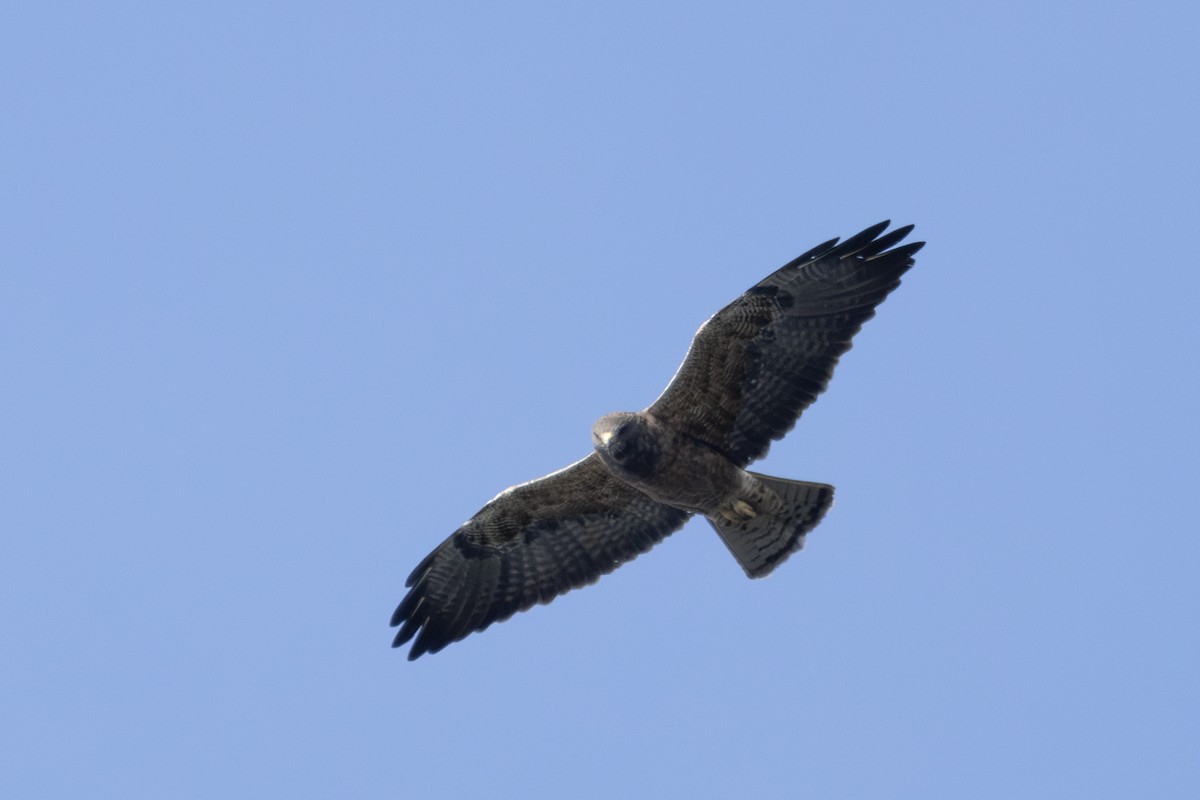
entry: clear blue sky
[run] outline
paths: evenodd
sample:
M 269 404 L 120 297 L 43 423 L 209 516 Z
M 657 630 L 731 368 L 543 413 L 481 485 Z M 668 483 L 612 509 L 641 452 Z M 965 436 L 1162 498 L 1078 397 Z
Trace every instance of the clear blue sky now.
M 12 4 L 3 14 L 0 176 L 0 632 L 4 636 L 0 795 L 13 798 L 436 797 L 961 798 L 1200 797 L 1200 532 L 1197 525 L 1198 203 L 1198 22 L 1195 3 L 474 3 L 46 3 Z M 416 562 L 498 491 L 587 454 L 591 422 L 606 411 L 643 408 L 661 391 L 705 317 L 800 251 L 889 217 L 929 242 L 914 270 L 859 336 L 827 393 L 758 470 L 838 485 L 838 503 L 801 553 L 766 581 L 748 582 L 709 527 L 698 521 L 611 577 L 412 664 L 390 647 L 389 617 Z

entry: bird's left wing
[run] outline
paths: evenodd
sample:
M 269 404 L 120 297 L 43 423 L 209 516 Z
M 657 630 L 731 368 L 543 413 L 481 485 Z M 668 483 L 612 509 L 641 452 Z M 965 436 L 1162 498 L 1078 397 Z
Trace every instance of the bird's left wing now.
M 883 221 L 840 243 L 834 239 L 808 251 L 766 278 L 708 320 L 697 333 L 683 363 L 664 392 L 647 411 L 669 422 L 677 430 L 712 445 L 741 467 L 765 455 L 771 443 L 789 432 L 802 412 L 825 390 L 840 357 L 850 348 L 852 338 L 890 292 L 899 285 L 901 276 L 914 264 L 913 256 L 924 243 L 898 244 L 913 229 L 910 225 L 883 234 L 889 223 Z
M 567 468 L 502 492 L 423 560 L 406 580 L 409 591 L 392 616 L 391 625 L 401 626 L 392 646 L 400 647 L 416 636 L 408 657 L 412 660 L 427 652 L 434 653 L 449 644 L 540 603 L 546 603 L 570 589 L 586 585 L 647 550 L 684 524 L 690 514 L 658 503 L 612 476 L 594 453 Z

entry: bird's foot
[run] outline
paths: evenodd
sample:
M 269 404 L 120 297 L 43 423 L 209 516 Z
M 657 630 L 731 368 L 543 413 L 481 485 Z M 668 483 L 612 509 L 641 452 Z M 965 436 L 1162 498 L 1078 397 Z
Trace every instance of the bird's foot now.
M 718 513 L 727 520 L 732 523 L 737 523 L 757 517 L 757 513 L 753 507 L 745 501 L 740 499 L 736 499 L 726 504 L 722 504 L 718 509 Z

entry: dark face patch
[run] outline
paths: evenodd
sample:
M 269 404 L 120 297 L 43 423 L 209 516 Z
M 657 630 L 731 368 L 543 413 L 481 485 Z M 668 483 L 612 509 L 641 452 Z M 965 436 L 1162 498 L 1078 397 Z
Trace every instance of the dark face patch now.
M 657 463 L 660 449 L 655 437 L 646 424 L 641 420 L 634 419 L 624 422 L 615 429 L 606 446 L 607 453 L 620 469 L 636 477 L 648 477 L 654 470 Z

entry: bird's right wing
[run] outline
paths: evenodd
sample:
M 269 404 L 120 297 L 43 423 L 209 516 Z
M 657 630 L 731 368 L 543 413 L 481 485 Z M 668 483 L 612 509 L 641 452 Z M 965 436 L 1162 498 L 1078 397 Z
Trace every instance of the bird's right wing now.
M 683 525 L 691 514 L 658 503 L 612 476 L 594 453 L 567 468 L 502 492 L 423 560 L 406 580 L 409 591 L 392 616 L 391 625 L 401 627 L 392 646 L 400 647 L 415 636 L 408 660 L 439 649 L 541 602 L 546 603 L 570 589 L 586 585 L 647 550 Z

